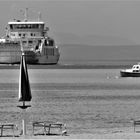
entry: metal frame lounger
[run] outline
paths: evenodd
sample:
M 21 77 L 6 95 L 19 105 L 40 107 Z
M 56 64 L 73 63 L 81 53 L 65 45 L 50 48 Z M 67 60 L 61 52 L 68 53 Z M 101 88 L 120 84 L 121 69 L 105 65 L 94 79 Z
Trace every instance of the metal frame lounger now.
M 3 131 L 6 130 L 11 129 L 13 133 L 13 138 L 15 135 L 14 130 L 16 126 L 15 124 L 11 123 L 2 123 L 0 124 L 1 134 L 1 138 L 3 135 Z
M 51 129 L 53 128 L 57 129 L 57 127 L 60 131 L 61 135 L 64 135 L 64 132 L 66 134 L 67 133 L 66 129 L 66 125 L 60 122 L 53 123 L 55 122 L 41 121 L 39 122 L 38 120 L 37 122 L 33 122 L 32 126 L 33 124 L 33 134 L 34 136 L 35 128 L 40 128 L 38 127 L 43 128 L 44 131 L 43 132 L 46 136 L 47 134 L 50 135 L 51 133 Z

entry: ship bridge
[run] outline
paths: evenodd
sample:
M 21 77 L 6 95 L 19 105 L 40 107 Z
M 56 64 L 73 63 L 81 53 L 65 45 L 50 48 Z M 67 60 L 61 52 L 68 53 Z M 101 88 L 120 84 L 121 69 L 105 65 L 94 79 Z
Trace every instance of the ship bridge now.
M 49 30 L 48 27 L 44 28 L 45 24 L 44 22 L 38 21 L 23 21 L 25 22 L 21 21 L 11 21 L 13 22 L 8 22 L 9 30 L 8 35 L 11 39 L 25 37 L 31 38 L 34 37 L 39 37 L 44 36 L 47 31 Z

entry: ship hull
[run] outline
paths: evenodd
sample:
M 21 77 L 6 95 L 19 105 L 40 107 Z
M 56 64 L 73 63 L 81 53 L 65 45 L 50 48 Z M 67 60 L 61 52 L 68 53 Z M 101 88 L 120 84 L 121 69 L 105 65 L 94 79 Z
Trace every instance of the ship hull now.
M 6 46 L 8 45 L 4 46 L 6 45 L 0 45 L 0 64 L 18 64 L 20 63 L 21 53 L 22 53 L 20 49 L 19 45 L 13 45 L 9 44 L 11 45 Z M 59 55 L 51 56 L 42 56 L 35 53 L 34 51 L 28 50 L 29 51 L 24 51 L 25 55 L 25 59 L 27 64 L 44 64 L 48 65 L 51 64 L 57 64 L 59 59 Z
M 121 78 L 122 77 L 140 77 L 140 72 L 132 72 L 120 71 Z
M 10 54 L 6 56 L 2 56 L 4 54 L 5 54 L 4 52 L 1 56 L 1 52 L 0 54 L 0 64 L 16 64 L 20 63 L 20 59 L 21 55 L 17 55 L 13 56 L 12 53 L 8 53 Z M 31 64 L 37 63 L 38 61 L 38 60 L 33 58 L 32 56 L 28 56 L 26 55 L 25 57 L 26 63 Z

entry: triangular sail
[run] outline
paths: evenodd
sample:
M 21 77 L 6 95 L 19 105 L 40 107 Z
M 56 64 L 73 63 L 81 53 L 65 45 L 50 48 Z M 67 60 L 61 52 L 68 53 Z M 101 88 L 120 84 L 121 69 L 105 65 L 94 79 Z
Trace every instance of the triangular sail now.
M 31 93 L 30 85 L 29 81 L 27 68 L 24 56 L 24 53 L 22 53 L 21 60 L 20 68 L 19 83 L 19 101 L 23 101 L 23 102 L 27 101 L 31 101 L 32 96 Z

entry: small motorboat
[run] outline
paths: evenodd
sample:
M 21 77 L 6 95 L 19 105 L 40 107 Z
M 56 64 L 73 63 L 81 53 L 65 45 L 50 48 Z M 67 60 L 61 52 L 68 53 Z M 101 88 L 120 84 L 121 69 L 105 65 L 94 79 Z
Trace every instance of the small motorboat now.
M 132 69 L 128 69 L 122 70 L 120 72 L 120 76 L 123 77 L 140 77 L 140 63 L 137 64 L 132 66 L 134 67 L 130 68 Z

